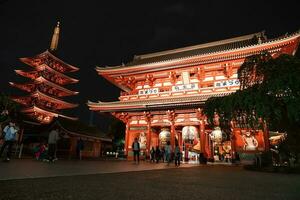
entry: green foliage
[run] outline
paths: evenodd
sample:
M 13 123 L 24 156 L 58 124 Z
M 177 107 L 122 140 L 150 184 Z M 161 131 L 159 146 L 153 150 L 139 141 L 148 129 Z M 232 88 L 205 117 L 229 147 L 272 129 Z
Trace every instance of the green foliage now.
M 113 144 L 115 149 L 119 148 L 122 149 L 124 148 L 125 129 L 125 124 L 121 121 L 114 118 L 113 117 L 113 121 L 110 124 L 108 132 L 109 134 L 113 139 Z
M 241 68 L 239 68 L 238 72 L 238 76 L 240 80 L 241 85 L 241 89 L 245 89 L 252 86 L 252 85 L 259 84 L 262 80 L 264 76 L 261 66 L 267 62 L 271 59 L 272 59 L 271 55 L 267 52 L 263 52 L 263 53 L 246 58 Z
M 9 116 L 8 117 L 12 119 L 17 120 L 21 117 L 20 114 L 20 105 L 19 105 L 15 102 L 11 100 L 8 96 L 3 93 L 1 93 L 0 96 L 0 114 L 3 110 L 7 110 L 9 114 Z M 0 119 L 1 117 L 0 121 L 4 121 L 6 119 L 2 118 L 5 116 L 1 116 Z
M 259 125 L 258 120 L 260 118 L 267 121 L 268 125 L 271 129 L 288 132 L 288 136 L 289 146 L 296 151 L 300 151 L 299 145 L 300 139 L 300 80 L 300 59 L 296 57 L 288 55 L 282 55 L 274 59 L 269 54 L 265 53 L 248 57 L 238 71 L 238 74 L 242 89 L 228 96 L 217 98 L 211 98 L 206 102 L 204 110 L 205 113 L 208 117 L 211 123 L 215 111 L 219 113 L 220 117 L 220 122 L 227 122 L 234 119 L 239 125 L 246 125 L 254 127 Z

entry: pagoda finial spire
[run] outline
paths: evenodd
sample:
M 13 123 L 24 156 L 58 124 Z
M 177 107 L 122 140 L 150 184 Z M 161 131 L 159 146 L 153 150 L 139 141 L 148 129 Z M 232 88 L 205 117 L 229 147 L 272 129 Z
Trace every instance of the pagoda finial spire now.
M 58 21 L 56 26 L 54 30 L 54 33 L 53 34 L 51 43 L 50 48 L 51 51 L 57 50 L 58 43 L 60 30 L 60 22 Z

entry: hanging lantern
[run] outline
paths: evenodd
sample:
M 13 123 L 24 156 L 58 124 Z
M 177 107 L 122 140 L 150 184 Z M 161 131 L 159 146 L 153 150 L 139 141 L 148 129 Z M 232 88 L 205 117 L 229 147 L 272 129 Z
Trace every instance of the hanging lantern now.
M 210 133 L 211 140 L 218 143 L 222 142 L 222 132 L 220 127 L 215 127 L 211 134 Z
M 182 136 L 184 141 L 187 142 L 192 141 L 197 138 L 198 138 L 199 134 L 198 136 L 198 131 L 196 127 L 192 126 L 185 126 L 184 128 L 183 126 L 182 132 Z
M 170 140 L 170 132 L 168 128 L 163 128 L 161 132 L 159 134 L 159 138 L 161 145 L 166 145 L 168 140 L 169 142 Z

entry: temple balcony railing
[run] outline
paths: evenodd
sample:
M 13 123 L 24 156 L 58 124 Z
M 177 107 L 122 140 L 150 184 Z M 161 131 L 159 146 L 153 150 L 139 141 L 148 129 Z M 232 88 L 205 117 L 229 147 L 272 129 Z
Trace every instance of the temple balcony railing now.
M 200 88 L 197 90 L 174 91 L 169 91 L 159 92 L 156 94 L 138 95 L 140 94 L 129 94 L 125 92 L 120 94 L 126 94 L 124 95 L 119 97 L 120 102 L 121 101 L 140 100 L 147 99 L 151 99 L 167 97 L 174 97 L 178 96 L 178 97 L 182 96 L 199 95 L 206 95 L 212 93 L 214 93 L 233 92 L 237 91 L 239 88 L 239 86 L 230 86 L 228 87 L 217 87 L 219 88 L 214 87 L 210 87 Z

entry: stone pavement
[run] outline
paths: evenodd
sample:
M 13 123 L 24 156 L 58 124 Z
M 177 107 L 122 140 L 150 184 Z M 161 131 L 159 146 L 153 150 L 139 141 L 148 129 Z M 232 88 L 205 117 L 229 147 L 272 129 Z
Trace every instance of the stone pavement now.
M 59 160 L 54 163 L 43 162 L 30 159 L 12 159 L 9 163 L 0 161 L 0 180 L 22 179 L 31 178 L 53 177 L 62 176 L 82 175 L 111 173 L 122 172 L 141 171 L 174 168 L 174 164 L 170 164 L 170 166 L 167 166 L 166 163 L 159 163 L 159 164 L 142 161 L 138 164 L 135 164 L 131 161 L 109 160 L 105 161 L 65 160 Z M 183 164 L 179 167 L 189 167 L 198 166 L 198 164 Z
M 290 174 L 282 174 L 247 171 L 241 167 L 235 166 L 230 166 L 212 165 L 193 167 L 168 168 L 167 167 L 153 164 L 152 168 L 161 168 L 163 169 L 140 171 L 134 171 L 115 173 L 107 173 L 87 175 L 63 176 L 44 178 L 30 178 L 14 180 L 4 180 L 0 181 L 0 200 L 62 200 L 107 200 L 151 200 L 155 199 L 160 200 L 194 200 L 204 199 L 221 200 L 225 199 L 232 200 L 261 200 L 275 200 L 285 199 L 298 200 L 300 196 L 300 175 Z M 77 170 L 87 167 L 91 169 L 97 169 L 101 172 L 101 165 L 108 167 L 108 171 L 112 171 L 118 168 L 128 168 L 126 170 L 149 169 L 152 164 L 148 163 L 137 166 L 125 162 L 99 161 L 92 161 L 89 163 L 84 161 Z M 52 165 L 44 165 L 49 167 L 45 172 L 55 169 L 59 169 L 65 172 L 69 170 L 74 172 L 75 162 L 72 162 L 74 166 L 68 165 L 67 169 L 62 168 L 68 164 L 63 162 Z M 0 168 L 3 167 L 4 163 L 0 163 Z M 28 163 L 27 167 L 33 165 Z

